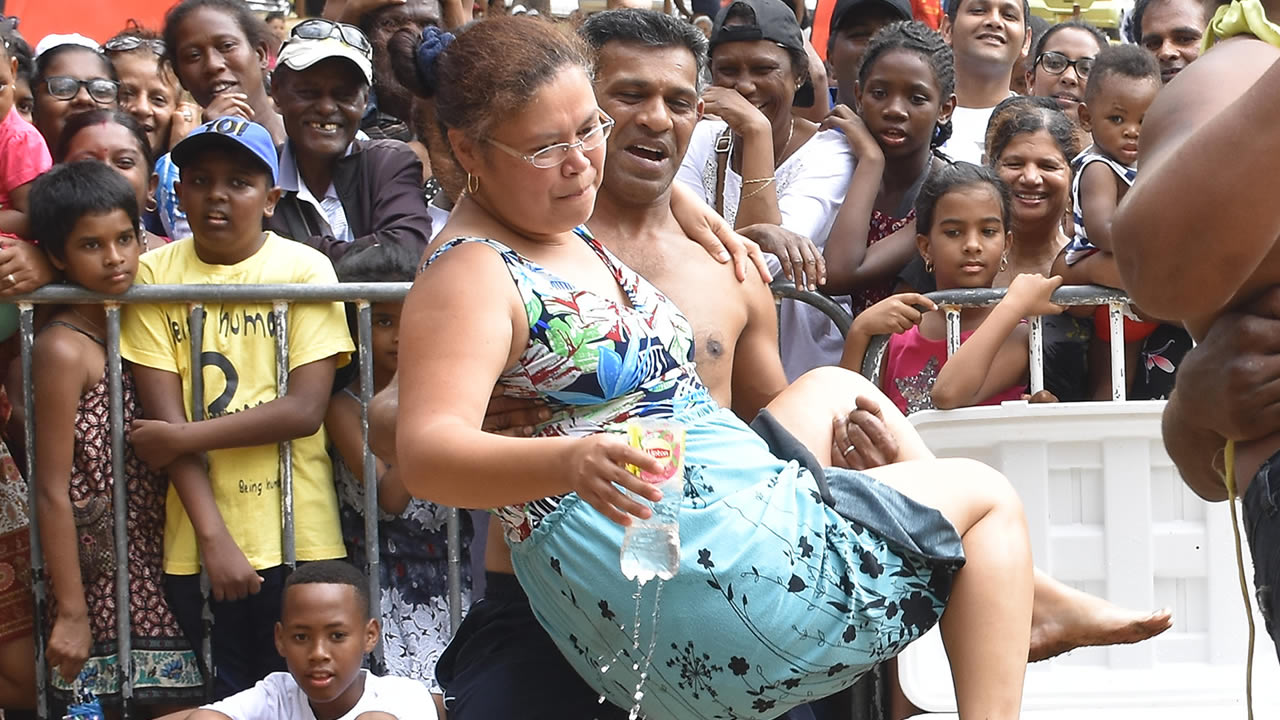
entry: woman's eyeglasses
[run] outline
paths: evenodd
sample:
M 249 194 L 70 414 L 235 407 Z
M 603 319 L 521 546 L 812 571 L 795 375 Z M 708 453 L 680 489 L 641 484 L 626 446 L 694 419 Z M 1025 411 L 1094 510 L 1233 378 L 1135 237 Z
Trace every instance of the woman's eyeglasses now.
M 164 56 L 166 49 L 164 41 L 158 38 L 146 38 L 133 35 L 124 35 L 109 39 L 103 46 L 106 52 L 129 52 L 141 48 L 146 48 L 158 56 Z
M 577 148 L 584 152 L 598 149 L 607 139 L 616 121 L 600 110 L 598 123 L 584 134 L 578 141 L 553 144 L 543 148 L 531 154 L 526 154 L 490 138 L 487 141 L 494 146 L 512 156 L 523 160 L 540 169 L 549 169 L 561 165 L 568 157 L 571 150 Z
M 1062 53 L 1050 51 L 1041 54 L 1037 59 L 1036 63 L 1043 67 L 1046 72 L 1055 75 L 1061 75 L 1070 67 L 1074 67 L 1079 77 L 1088 77 L 1096 59 L 1092 57 L 1083 57 L 1077 60 L 1072 60 Z
M 67 76 L 54 76 L 46 79 L 46 84 L 49 95 L 58 100 L 71 100 L 77 95 L 82 87 L 86 88 L 90 97 L 96 102 L 104 105 L 117 101 L 119 85 L 114 81 L 103 78 L 96 78 L 89 80 L 81 80 Z
M 319 18 L 312 18 L 304 21 L 293 27 L 290 33 L 291 38 L 311 40 L 322 40 L 335 37 L 345 44 L 356 49 L 371 59 L 373 52 L 371 43 L 362 31 L 355 26 Z

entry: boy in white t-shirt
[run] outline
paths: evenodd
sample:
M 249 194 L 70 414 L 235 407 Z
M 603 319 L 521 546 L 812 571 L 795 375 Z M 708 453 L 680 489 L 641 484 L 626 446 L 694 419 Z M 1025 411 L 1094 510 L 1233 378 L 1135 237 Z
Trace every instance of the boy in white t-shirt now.
M 362 573 L 345 561 L 327 560 L 301 564 L 286 580 L 283 592 L 281 619 L 275 626 L 275 643 L 290 672 L 272 673 L 251 688 L 185 715 L 185 720 L 403 720 L 433 720 L 438 717 L 435 700 L 423 683 L 407 678 L 374 676 L 362 667 L 363 657 L 377 645 L 381 631 L 379 621 L 371 616 L 368 586 Z M 162 720 L 177 720 L 183 716 L 178 713 Z

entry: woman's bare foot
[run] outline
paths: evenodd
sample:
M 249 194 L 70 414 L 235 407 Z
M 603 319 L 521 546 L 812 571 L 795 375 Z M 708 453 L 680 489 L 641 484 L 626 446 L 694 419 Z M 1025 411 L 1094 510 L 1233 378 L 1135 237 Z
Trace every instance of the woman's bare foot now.
M 1136 643 L 1160 634 L 1172 626 L 1172 614 L 1168 609 L 1147 613 L 1121 608 L 1103 599 L 1075 589 L 1037 573 L 1036 593 L 1034 602 L 1029 662 L 1044 660 L 1080 647 Z

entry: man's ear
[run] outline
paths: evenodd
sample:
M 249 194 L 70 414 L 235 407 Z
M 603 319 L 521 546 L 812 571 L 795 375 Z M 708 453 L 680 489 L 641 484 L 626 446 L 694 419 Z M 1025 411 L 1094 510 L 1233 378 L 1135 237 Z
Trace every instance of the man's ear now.
M 270 188 L 266 196 L 266 203 L 264 209 L 263 216 L 268 218 L 273 216 L 277 204 L 282 195 L 282 189 L 277 186 Z
M 945 43 L 949 46 L 953 46 L 952 39 L 953 25 L 949 15 L 944 12 L 940 25 L 940 31 Z
M 705 114 L 705 104 L 704 100 L 700 97 L 697 102 L 696 107 L 696 112 L 697 120 L 700 121 L 702 120 Z
M 1077 107 L 1078 121 L 1082 130 L 1091 134 L 1092 117 L 1086 102 L 1080 102 Z
M 366 654 L 371 653 L 377 645 L 381 635 L 380 623 L 377 618 L 370 618 L 365 629 L 365 648 L 364 650 Z
M 284 629 L 281 622 L 277 621 L 274 627 L 274 643 L 278 654 L 282 657 L 285 655 L 284 648 Z
M 182 192 L 183 186 L 181 181 L 174 181 L 174 195 L 177 201 L 177 208 L 181 211 L 185 212 L 182 196 Z

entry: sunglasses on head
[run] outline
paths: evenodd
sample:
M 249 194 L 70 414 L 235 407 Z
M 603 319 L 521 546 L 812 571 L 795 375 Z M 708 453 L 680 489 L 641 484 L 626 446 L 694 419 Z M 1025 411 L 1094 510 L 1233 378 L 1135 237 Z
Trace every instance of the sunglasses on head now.
M 164 56 L 166 49 L 164 41 L 158 38 L 145 38 L 132 35 L 125 35 L 112 38 L 103 45 L 105 52 L 127 52 L 135 50 L 141 47 L 151 50 L 155 55 Z
M 115 102 L 118 96 L 118 83 L 105 78 L 96 78 L 88 80 L 81 80 L 67 76 L 54 76 L 46 79 L 46 84 L 49 95 L 58 100 L 72 100 L 79 92 L 81 87 L 86 88 L 91 98 L 96 102 L 103 104 Z
M 351 25 L 313 17 L 294 26 L 290 33 L 291 38 L 310 40 L 322 40 L 332 38 L 337 38 L 343 43 L 358 50 L 368 58 L 372 59 L 373 49 L 371 43 L 362 31 L 358 27 Z

